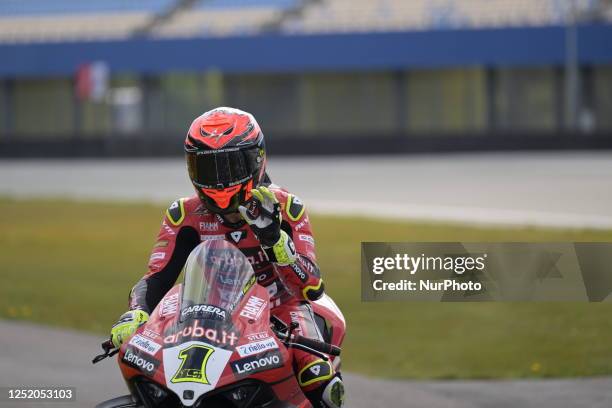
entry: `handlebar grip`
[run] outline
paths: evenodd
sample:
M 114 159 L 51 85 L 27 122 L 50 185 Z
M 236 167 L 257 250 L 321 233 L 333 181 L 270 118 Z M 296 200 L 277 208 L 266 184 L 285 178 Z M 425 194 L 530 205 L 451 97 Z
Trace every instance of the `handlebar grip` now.
M 317 351 L 330 355 L 335 356 L 339 356 L 341 352 L 340 348 L 331 344 L 321 341 L 297 335 L 294 335 L 293 342 L 303 345 Z
M 119 352 L 119 348 L 115 348 L 111 340 L 109 339 L 101 344 L 101 346 L 104 351 L 105 352 L 94 357 L 92 361 L 93 365 L 108 357 L 112 357 L 113 356 Z
M 104 351 L 108 351 L 114 349 L 115 347 L 111 339 L 109 339 L 107 340 L 101 344 L 101 346 Z

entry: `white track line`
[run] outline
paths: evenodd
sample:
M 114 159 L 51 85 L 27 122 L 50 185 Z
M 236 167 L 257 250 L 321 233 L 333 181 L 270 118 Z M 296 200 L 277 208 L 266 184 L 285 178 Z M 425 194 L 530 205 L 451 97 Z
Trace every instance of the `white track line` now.
M 388 219 L 392 220 L 403 219 L 436 223 L 445 222 L 459 224 L 467 224 L 487 226 L 511 226 L 515 227 L 534 226 L 554 228 L 567 228 L 612 229 L 612 216 L 602 216 L 583 214 L 523 210 L 519 211 L 489 208 L 441 206 L 431 205 L 405 204 L 345 201 L 339 200 L 312 200 L 308 203 L 311 213 L 331 215 L 349 215 Z

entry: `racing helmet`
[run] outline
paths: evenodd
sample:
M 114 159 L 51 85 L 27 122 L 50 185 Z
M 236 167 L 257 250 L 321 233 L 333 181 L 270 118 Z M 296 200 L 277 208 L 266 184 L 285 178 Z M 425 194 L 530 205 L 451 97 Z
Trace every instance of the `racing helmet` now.
M 253 115 L 238 109 L 226 107 L 220 107 L 204 113 L 193 121 L 189 129 L 184 145 L 189 177 L 205 207 L 214 213 L 225 214 L 237 211 L 238 207 L 251 198 L 251 189 L 257 187 L 264 179 L 266 163 L 266 157 L 263 133 Z

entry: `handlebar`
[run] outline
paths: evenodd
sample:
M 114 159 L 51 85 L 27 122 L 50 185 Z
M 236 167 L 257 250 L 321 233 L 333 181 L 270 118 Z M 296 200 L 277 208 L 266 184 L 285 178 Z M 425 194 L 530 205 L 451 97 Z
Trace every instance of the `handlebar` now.
M 317 351 L 330 355 L 335 356 L 339 356 L 341 352 L 340 348 L 331 344 L 318 340 L 305 337 L 298 335 L 294 335 L 292 341 L 293 343 L 300 344 Z
M 289 326 L 281 327 L 275 326 L 277 327 L 272 326 L 272 329 L 278 338 L 285 343 L 286 347 L 295 347 L 316 355 L 326 360 L 327 360 L 326 354 L 333 356 L 339 356 L 341 352 L 341 348 L 331 344 L 315 339 L 309 338 L 295 334 L 293 334 L 293 330 L 297 328 L 297 324 L 293 323 Z M 274 323 L 278 324 L 280 323 L 276 322 Z
M 119 352 L 119 348 L 115 348 L 115 347 L 110 339 L 101 344 L 101 346 L 104 351 L 102 354 L 95 356 L 93 360 L 92 361 L 93 365 L 104 359 L 108 357 L 112 357 L 113 356 Z

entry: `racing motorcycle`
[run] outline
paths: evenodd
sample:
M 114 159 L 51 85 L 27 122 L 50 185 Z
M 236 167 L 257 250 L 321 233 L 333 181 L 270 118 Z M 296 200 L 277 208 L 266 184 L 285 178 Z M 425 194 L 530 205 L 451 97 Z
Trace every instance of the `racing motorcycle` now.
M 307 408 L 312 406 L 300 389 L 293 371 L 292 349 L 298 348 L 326 360 L 338 358 L 341 349 L 332 343 L 340 344 L 338 335 L 332 337 L 328 343 L 294 334 L 297 324 L 286 324 L 270 316 L 269 294 L 265 288 L 257 284 L 254 272 L 247 258 L 235 247 L 225 240 L 203 241 L 192 251 L 183 270 L 183 282 L 173 287 L 164 297 L 152 313 L 148 322 L 140 327 L 120 348 L 115 349 L 110 340 L 102 344 L 104 353 L 94 357 L 93 364 L 118 353 L 117 361 L 131 394 L 103 402 L 97 408 L 141 407 L 146 408 L 177 408 L 181 407 L 206 408 L 224 407 L 247 408 L 269 407 L 274 408 Z

